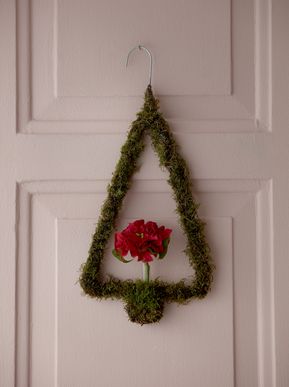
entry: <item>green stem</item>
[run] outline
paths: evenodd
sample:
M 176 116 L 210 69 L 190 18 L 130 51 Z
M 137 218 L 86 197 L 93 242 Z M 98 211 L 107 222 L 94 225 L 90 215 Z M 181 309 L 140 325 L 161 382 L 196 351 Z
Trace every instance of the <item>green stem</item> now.
M 145 282 L 149 282 L 150 267 L 148 263 L 143 263 L 143 279 Z

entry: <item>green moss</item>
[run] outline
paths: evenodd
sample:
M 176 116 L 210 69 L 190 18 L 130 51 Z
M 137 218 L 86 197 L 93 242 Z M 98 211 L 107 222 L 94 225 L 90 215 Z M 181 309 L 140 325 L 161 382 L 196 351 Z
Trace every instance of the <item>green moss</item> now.
M 126 302 L 125 309 L 127 311 L 130 321 L 138 323 L 142 325 L 144 324 L 158 322 L 163 315 L 164 305 L 164 298 L 162 297 L 162 293 L 158 291 L 157 282 L 145 282 L 141 280 L 137 280 L 129 287 L 124 297 L 124 301 Z
M 204 224 L 199 218 L 197 212 L 199 206 L 193 198 L 190 172 L 180 152 L 167 123 L 158 109 L 158 101 L 154 96 L 150 85 L 146 89 L 143 109 L 137 114 L 137 118 L 132 124 L 125 143 L 122 147 L 120 158 L 117 164 L 110 184 L 107 189 L 108 195 L 102 207 L 101 212 L 91 244 L 87 260 L 81 269 L 80 284 L 86 294 L 92 297 L 123 299 L 126 303 L 125 307 L 131 321 L 143 324 L 159 321 L 163 314 L 164 302 L 176 302 L 183 304 L 194 298 L 203 298 L 211 288 L 214 267 L 210 254 L 210 249 L 206 241 L 204 231 Z M 111 277 L 107 282 L 102 279 L 101 264 L 107 243 L 111 235 L 115 230 L 115 224 L 125 196 L 130 187 L 131 179 L 137 168 L 137 162 L 144 148 L 144 138 L 146 134 L 150 135 L 153 148 L 159 159 L 160 165 L 168 170 L 169 174 L 168 182 L 172 189 L 173 195 L 177 205 L 176 209 L 182 229 L 187 238 L 187 245 L 185 251 L 191 265 L 195 272 L 195 276 L 188 286 L 183 280 L 176 283 L 170 283 L 157 280 L 146 283 L 140 280 L 134 281 L 130 280 L 122 281 Z

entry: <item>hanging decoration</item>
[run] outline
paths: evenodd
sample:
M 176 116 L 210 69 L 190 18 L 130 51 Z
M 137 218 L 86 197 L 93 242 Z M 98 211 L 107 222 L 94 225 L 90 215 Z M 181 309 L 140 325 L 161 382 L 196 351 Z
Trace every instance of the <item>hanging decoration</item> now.
M 132 124 L 125 143 L 121 149 L 121 154 L 110 183 L 107 189 L 107 197 L 103 204 L 99 218 L 89 251 L 87 261 L 83 264 L 81 269 L 80 284 L 86 294 L 92 297 L 103 298 L 122 299 L 125 303 L 125 308 L 131 321 L 141 324 L 158 322 L 163 315 L 165 302 L 176 302 L 183 305 L 193 298 L 201 299 L 206 296 L 211 288 L 214 266 L 210 254 L 210 249 L 204 235 L 204 223 L 198 216 L 197 210 L 199 206 L 192 194 L 192 187 L 190 173 L 167 123 L 159 109 L 159 103 L 153 94 L 151 85 L 152 65 L 152 55 L 143 45 L 135 47 L 144 50 L 150 55 L 150 65 L 149 84 L 145 92 L 143 107 Z M 121 280 L 110 276 L 108 280 L 104 280 L 101 265 L 107 244 L 111 236 L 115 231 L 116 222 L 124 199 L 130 187 L 132 177 L 137 168 L 137 162 L 145 146 L 144 139 L 146 135 L 150 136 L 153 148 L 159 160 L 160 166 L 166 168 L 169 174 L 168 183 L 172 189 L 172 193 L 176 203 L 176 211 L 179 217 L 179 223 L 187 239 L 185 251 L 191 266 L 194 271 L 194 276 L 190 283 L 184 280 L 173 283 L 157 279 L 149 281 L 149 261 L 155 258 L 162 259 L 167 251 L 172 230 L 157 226 L 155 222 L 151 221 L 138 220 L 131 224 L 124 230 L 115 234 L 115 248 L 113 252 L 114 256 L 122 261 L 127 262 L 124 258 L 129 251 L 132 257 L 136 257 L 144 263 L 144 278 L 135 280 Z M 128 240 L 132 237 L 133 232 L 137 239 L 129 246 Z M 154 233 L 155 243 L 151 240 L 150 233 Z M 143 239 L 146 232 L 146 245 Z M 129 55 L 135 48 L 130 51 Z

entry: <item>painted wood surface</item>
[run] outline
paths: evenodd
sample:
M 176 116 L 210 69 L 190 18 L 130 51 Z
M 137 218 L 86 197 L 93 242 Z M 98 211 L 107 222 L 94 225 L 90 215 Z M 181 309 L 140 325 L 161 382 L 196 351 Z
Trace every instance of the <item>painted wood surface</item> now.
M 289 93 L 288 65 L 289 3 L 285 0 L 153 0 L 94 1 L 90 0 L 0 0 L 0 40 L 3 59 L 0 63 L 0 137 L 1 218 L 0 301 L 1 315 L 0 338 L 0 387 L 35 387 L 149 387 L 159 386 L 172 387 L 285 387 L 289 385 L 288 360 L 289 356 L 288 267 L 289 182 L 287 168 L 289 161 L 288 143 Z M 141 53 L 134 54 L 126 70 L 126 53 L 139 42 L 148 47 L 154 54 L 153 88 L 191 169 L 196 195 L 201 204 L 200 214 L 207 224 L 207 234 L 217 269 L 212 291 L 206 299 L 183 306 L 169 305 L 160 324 L 141 327 L 128 322 L 121 302 L 91 300 L 83 296 L 77 282 L 80 264 L 84 262 L 105 192 L 130 123 L 141 105 L 148 74 L 148 58 Z M 135 176 L 133 186 L 125 201 L 119 227 L 125 226 L 129 220 L 140 218 L 152 219 L 174 229 L 170 250 L 164 261 L 153 264 L 150 275 L 170 280 L 184 278 L 190 270 L 183 252 L 184 238 L 178 225 L 170 190 L 148 141 L 141 168 Z M 141 267 L 137 262 L 124 266 L 111 257 L 108 249 L 104 270 L 121 278 L 141 276 Z

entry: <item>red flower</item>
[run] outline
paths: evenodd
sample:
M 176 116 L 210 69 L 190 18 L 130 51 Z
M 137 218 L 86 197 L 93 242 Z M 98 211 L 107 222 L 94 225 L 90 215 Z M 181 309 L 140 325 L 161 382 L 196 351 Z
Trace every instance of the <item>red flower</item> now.
M 152 262 L 154 257 L 161 259 L 166 255 L 168 246 L 170 239 L 171 229 L 166 229 L 164 226 L 158 227 L 155 222 L 149 221 L 146 223 L 142 220 L 137 220 L 128 225 L 122 232 L 117 232 L 115 235 L 115 248 L 113 251 L 114 256 L 115 256 L 123 262 L 128 262 L 123 257 L 129 253 L 133 258 L 137 257 L 138 261 L 147 262 Z

